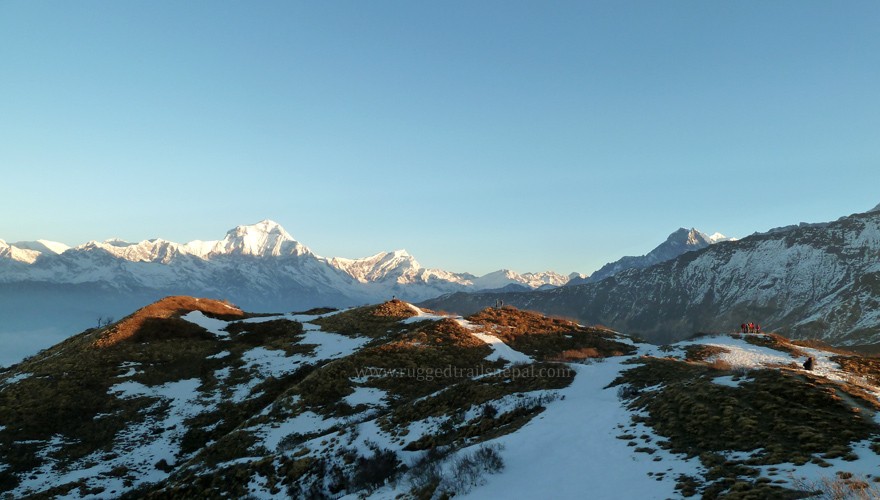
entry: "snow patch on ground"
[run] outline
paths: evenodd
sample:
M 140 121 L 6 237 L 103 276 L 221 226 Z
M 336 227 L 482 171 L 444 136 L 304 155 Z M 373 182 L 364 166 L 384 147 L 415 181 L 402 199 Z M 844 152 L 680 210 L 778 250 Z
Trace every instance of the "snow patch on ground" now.
M 423 310 L 411 304 L 407 303 L 405 304 L 416 313 L 416 316 L 410 317 L 401 321 L 405 324 L 409 324 L 417 322 L 426 321 L 437 321 L 448 318 L 448 316 L 425 313 Z
M 485 358 L 489 361 L 495 361 L 500 359 L 504 359 L 510 362 L 517 363 L 533 363 L 532 358 L 511 348 L 500 339 L 492 335 L 473 331 L 473 335 L 487 344 L 493 349 L 493 353 Z
M 53 437 L 43 449 L 45 463 L 32 475 L 11 492 L 12 497 L 22 497 L 57 486 L 82 480 L 91 486 L 100 486 L 104 488 L 102 495 L 117 496 L 128 489 L 135 488 L 142 484 L 164 480 L 169 474 L 156 468 L 156 464 L 163 459 L 170 464 L 174 462 L 185 430 L 184 421 L 197 414 L 213 409 L 213 403 L 206 403 L 201 400 L 197 389 L 201 384 L 198 379 L 187 379 L 151 387 L 132 381 L 125 381 L 110 387 L 109 392 L 121 398 L 133 398 L 148 397 L 157 401 L 142 411 L 143 421 L 131 422 L 129 426 L 118 434 L 113 445 L 114 458 L 108 460 L 106 452 L 97 452 L 85 457 L 69 467 L 63 467 L 51 457 L 64 443 L 60 436 Z M 123 478 L 113 476 L 111 471 L 122 466 L 130 471 L 129 478 L 132 484 L 124 484 Z
M 315 345 L 314 352 L 314 357 L 318 359 L 328 359 L 346 356 L 353 353 L 365 345 L 371 340 L 367 337 L 352 337 L 338 334 L 312 330 L 306 330 L 300 343 L 303 344 Z
M 220 338 L 228 338 L 229 333 L 223 330 L 228 326 L 229 322 L 209 317 L 205 315 L 200 311 L 192 311 L 180 317 L 180 318 L 200 326 Z
M 118 376 L 117 378 L 129 378 L 134 376 L 141 372 L 134 367 L 129 367 L 127 372 Z
M 349 337 L 337 334 L 310 330 L 305 333 L 299 344 L 313 346 L 313 355 L 295 355 L 289 356 L 285 351 L 257 347 L 243 353 L 242 358 L 243 364 L 242 369 L 256 375 L 245 383 L 232 387 L 232 401 L 240 402 L 249 397 L 254 387 L 269 377 L 279 378 L 294 372 L 305 364 L 330 359 L 337 359 L 351 354 L 368 342 L 370 338 L 362 337 Z M 230 374 L 230 369 L 227 367 L 214 372 L 218 380 L 225 380 Z
M 21 372 L 15 375 L 6 379 L 0 383 L 0 387 L 7 385 L 11 385 L 26 379 L 32 376 L 32 373 Z
M 681 360 L 684 356 L 684 347 L 697 344 L 721 347 L 729 351 L 709 358 L 707 361 L 719 360 L 729 363 L 733 369 L 777 368 L 781 366 L 788 366 L 794 363 L 798 366 L 794 369 L 800 369 L 808 357 L 814 357 L 814 365 L 810 373 L 837 383 L 848 383 L 857 385 L 871 393 L 880 401 L 880 388 L 867 378 L 846 371 L 836 362 L 830 359 L 840 354 L 823 350 L 799 346 L 795 348 L 805 355 L 799 356 L 766 347 L 750 344 L 743 339 L 726 336 L 703 337 L 693 341 L 683 342 L 676 345 L 675 353 Z M 725 381 L 725 377 L 717 377 L 714 382 L 724 385 L 729 385 Z
M 346 403 L 353 407 L 360 405 L 377 406 L 383 406 L 382 400 L 386 397 L 386 392 L 380 389 L 367 387 L 355 387 L 353 393 L 343 398 Z
M 547 406 L 546 410 L 515 433 L 491 441 L 505 446 L 501 454 L 506 465 L 504 474 L 487 476 L 487 485 L 475 489 L 467 496 L 474 498 L 545 498 L 548 493 L 548 485 L 552 485 L 552 498 L 619 498 L 623 490 L 628 498 L 672 498 L 677 496 L 674 475 L 667 474 L 660 477 L 647 475 L 672 469 L 676 473 L 695 474 L 701 467 L 698 459 L 687 459 L 660 449 L 653 454 L 637 453 L 623 440 L 617 438 L 623 428 L 630 425 L 631 414 L 616 397 L 616 388 L 604 389 L 626 367 L 621 364 L 627 357 L 589 365 L 569 365 L 578 373 L 570 387 L 557 391 L 566 398 Z M 649 428 L 638 430 L 652 435 Z M 658 456 L 663 457 L 661 462 L 652 461 Z
M 494 361 L 502 359 L 515 363 L 532 363 L 534 360 L 528 356 L 513 349 L 506 344 L 501 339 L 490 334 L 480 332 L 481 327 L 470 322 L 460 317 L 453 318 L 459 325 L 468 330 L 477 338 L 487 344 L 493 349 L 493 353 L 486 357 L 486 361 Z
M 294 417 L 290 418 L 283 422 L 274 424 L 257 429 L 254 433 L 261 438 L 263 446 L 270 450 L 276 450 L 282 439 L 294 433 L 301 434 L 308 434 L 325 431 L 341 423 L 343 419 L 332 417 L 326 417 L 310 411 L 305 411 Z
M 733 380 L 733 376 L 719 376 L 721 377 L 716 377 L 711 381 L 716 384 L 729 387 L 735 387 L 733 388 L 739 387 L 743 379 Z
M 772 467 L 778 469 L 777 475 L 773 478 L 788 481 L 781 486 L 794 487 L 793 480 L 800 480 L 809 484 L 820 483 L 822 478 L 827 478 L 833 480 L 837 478 L 837 472 L 849 472 L 857 478 L 865 478 L 869 476 L 876 476 L 880 463 L 880 455 L 870 450 L 871 440 L 854 443 L 850 447 L 859 458 L 858 460 L 848 461 L 842 458 L 830 459 L 822 459 L 831 466 L 825 467 L 809 462 L 803 465 L 797 465 L 789 463 L 755 467 L 762 470 L 762 476 L 767 477 L 771 471 L 768 470 Z M 874 483 L 868 480 L 871 487 L 876 488 L 878 483 Z M 862 498 L 856 496 L 846 498 Z
M 754 345 L 743 340 L 724 335 L 705 337 L 695 340 L 680 343 L 681 348 L 690 345 L 704 345 L 720 347 L 728 351 L 709 358 L 707 361 L 719 360 L 729 363 L 733 369 L 742 368 L 753 369 L 779 365 L 789 365 L 798 359 L 787 353 L 766 347 Z
M 241 358 L 244 364 L 243 369 L 252 373 L 258 373 L 263 379 L 271 377 L 277 378 L 296 370 L 304 360 L 301 356 L 294 356 L 288 357 L 285 351 L 281 350 L 269 349 L 262 347 L 256 347 L 242 354 Z
M 251 477 L 251 481 L 247 487 L 251 497 L 259 499 L 285 499 L 289 497 L 281 489 L 278 494 L 272 494 L 269 487 L 267 478 L 257 473 Z

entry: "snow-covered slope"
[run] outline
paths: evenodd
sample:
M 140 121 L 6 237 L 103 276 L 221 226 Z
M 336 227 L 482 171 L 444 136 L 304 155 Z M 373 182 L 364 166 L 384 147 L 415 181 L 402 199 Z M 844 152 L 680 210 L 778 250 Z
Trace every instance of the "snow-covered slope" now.
M 856 491 L 870 498 L 879 491 L 871 479 L 880 464 L 880 428 L 875 415 L 880 406 L 880 366 L 870 358 L 798 345 L 776 335 L 717 335 L 661 347 L 638 343 L 621 334 L 509 308 L 492 309 L 464 318 L 433 313 L 399 301 L 342 311 L 253 317 L 223 302 L 171 296 L 103 329 L 81 334 L 6 372 L 0 372 L 0 498 L 12 497 L 303 498 L 307 497 L 356 498 L 633 498 L 658 499 L 686 497 L 801 498 L 811 491 Z M 801 367 L 808 356 L 814 360 L 812 371 Z

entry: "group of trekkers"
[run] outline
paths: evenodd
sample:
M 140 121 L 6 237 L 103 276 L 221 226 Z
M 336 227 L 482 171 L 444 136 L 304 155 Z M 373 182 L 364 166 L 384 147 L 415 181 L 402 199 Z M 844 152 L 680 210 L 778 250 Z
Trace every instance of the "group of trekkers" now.
M 741 333 L 761 333 L 761 326 L 753 322 L 748 322 L 750 323 L 745 323 L 741 324 Z
M 742 333 L 762 333 L 761 326 L 753 322 L 741 324 L 740 328 Z M 808 371 L 813 371 L 816 362 L 814 357 L 809 356 L 806 361 L 802 363 L 803 368 Z

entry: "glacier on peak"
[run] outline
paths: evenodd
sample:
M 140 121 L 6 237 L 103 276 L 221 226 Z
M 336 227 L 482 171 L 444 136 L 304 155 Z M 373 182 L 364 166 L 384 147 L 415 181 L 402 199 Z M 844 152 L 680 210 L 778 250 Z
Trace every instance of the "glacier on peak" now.
M 279 224 L 273 221 L 266 219 L 255 224 L 238 226 L 228 231 L 225 238 L 219 241 L 194 241 L 184 245 L 185 252 L 205 258 L 221 254 L 230 254 L 256 256 L 313 255 L 309 249 L 297 241 Z

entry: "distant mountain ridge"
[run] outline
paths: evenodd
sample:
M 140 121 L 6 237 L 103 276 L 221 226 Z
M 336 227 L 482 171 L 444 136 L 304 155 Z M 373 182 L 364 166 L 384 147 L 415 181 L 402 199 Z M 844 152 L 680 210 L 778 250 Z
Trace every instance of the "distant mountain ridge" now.
M 644 256 L 626 256 L 612 263 L 608 263 L 591 275 L 583 278 L 572 278 L 566 285 L 571 286 L 597 282 L 629 269 L 641 269 L 667 261 L 677 257 L 686 252 L 698 250 L 723 241 L 730 241 L 731 239 L 717 232 L 710 236 L 693 228 L 689 230 L 681 228 L 669 235 L 666 241 Z
M 783 231 L 771 231 L 681 254 L 676 258 L 646 268 L 625 270 L 603 280 L 541 292 L 503 294 L 505 304 L 573 318 L 637 334 L 650 341 L 662 343 L 687 338 L 696 332 L 731 331 L 744 321 L 755 321 L 792 337 L 821 339 L 835 344 L 868 344 L 880 342 L 880 211 L 872 210 L 827 223 L 792 226 Z M 424 302 L 427 307 L 464 314 L 495 304 L 501 295 L 456 293 Z

